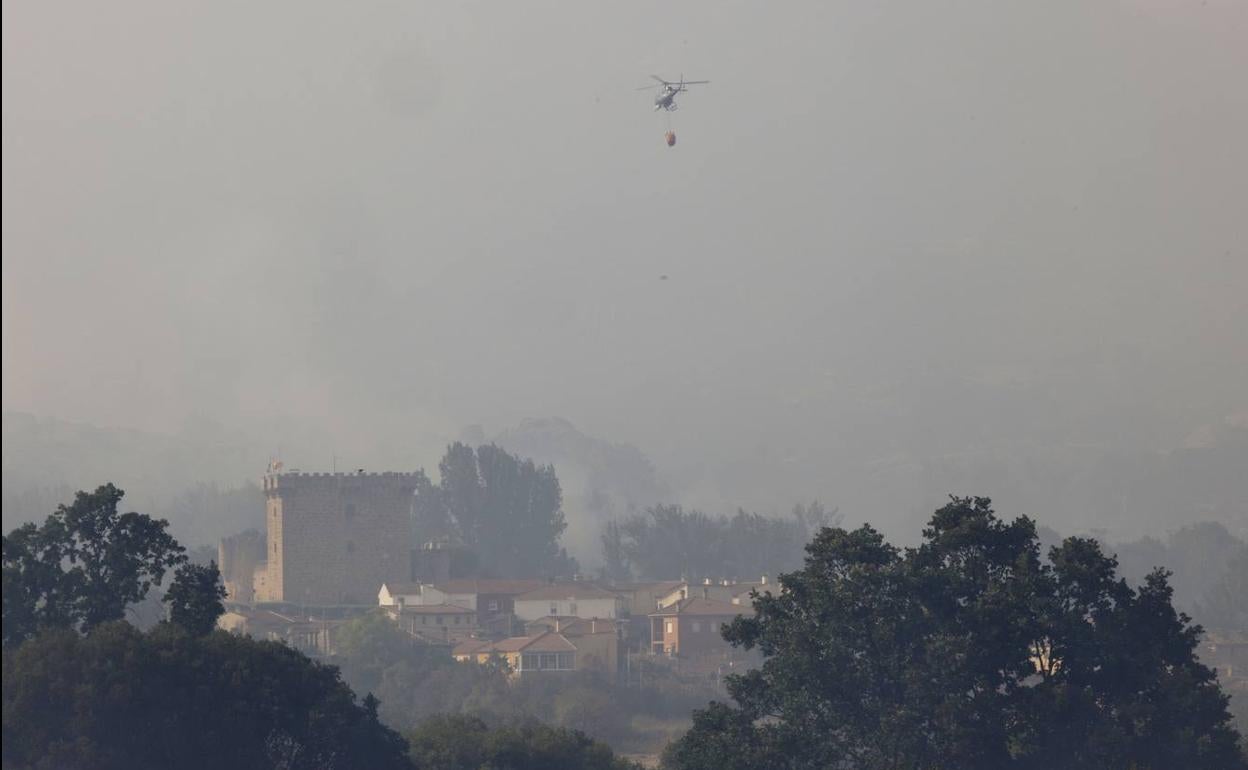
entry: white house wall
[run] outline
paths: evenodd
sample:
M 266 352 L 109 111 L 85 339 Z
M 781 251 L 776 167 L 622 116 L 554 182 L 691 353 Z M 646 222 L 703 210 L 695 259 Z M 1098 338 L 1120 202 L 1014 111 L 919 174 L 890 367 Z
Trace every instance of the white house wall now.
M 600 598 L 602 599 L 550 600 L 516 600 L 514 605 L 515 615 L 523 621 L 527 622 L 551 615 L 570 617 L 615 619 L 618 614 L 618 601 L 613 598 Z

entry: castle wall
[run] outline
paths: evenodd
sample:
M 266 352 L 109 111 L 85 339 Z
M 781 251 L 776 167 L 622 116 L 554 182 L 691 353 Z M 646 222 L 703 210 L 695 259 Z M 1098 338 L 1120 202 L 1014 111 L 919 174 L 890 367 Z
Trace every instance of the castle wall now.
M 410 511 L 417 475 L 404 473 L 354 474 L 318 474 L 284 473 L 267 475 L 264 480 L 268 540 L 266 577 L 264 591 L 266 601 L 305 604 L 373 604 L 382 582 L 407 582 L 410 574 Z

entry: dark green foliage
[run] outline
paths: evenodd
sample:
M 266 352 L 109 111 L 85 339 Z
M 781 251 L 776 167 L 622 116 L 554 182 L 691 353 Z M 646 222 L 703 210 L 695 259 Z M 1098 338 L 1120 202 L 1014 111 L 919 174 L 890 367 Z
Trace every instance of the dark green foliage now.
M 658 505 L 618 522 L 609 523 L 602 538 L 607 573 L 611 578 L 671 579 L 683 576 L 689 579 L 710 578 L 758 579 L 761 575 L 799 567 L 803 548 L 815 531 L 837 519 L 836 512 L 829 512 L 817 501 L 808 506 L 797 506 L 789 519 L 780 519 L 739 511 L 733 516 L 712 516 L 696 510 L 685 511 L 680 505 Z
M 763 770 L 788 767 L 788 759 L 784 752 L 768 744 L 772 731 L 767 727 L 757 727 L 749 713 L 722 703 L 713 702 L 708 707 L 695 712 L 692 727 L 683 738 L 668 745 L 663 755 L 663 766 L 675 768 L 715 768 L 719 770 Z
M 536 722 L 519 726 L 491 729 L 479 718 L 460 715 L 447 715 L 428 720 L 408 735 L 411 759 L 419 770 L 477 770 L 481 768 L 496 768 L 510 770 L 632 770 L 638 766 L 615 756 L 609 747 L 588 738 L 580 732 L 554 728 Z
M 440 464 L 441 484 L 435 487 L 430 483 L 418 485 L 414 527 L 417 542 L 441 538 L 455 539 L 473 551 L 483 571 L 498 577 L 567 577 L 577 571 L 576 564 L 557 543 L 566 527 L 560 485 L 552 465 L 540 466 L 512 455 L 492 444 L 474 449 L 457 442 L 449 447 Z
M 193 635 L 201 636 L 211 632 L 215 628 L 217 620 L 225 611 L 223 603 L 226 593 L 215 561 L 210 561 L 208 565 L 185 564 L 178 568 L 163 600 L 169 607 L 169 620 Z
M 124 493 L 109 483 L 92 493 L 78 492 L 72 505 L 61 505 L 41 526 L 26 523 L 3 538 L 3 633 L 5 646 L 20 642 L 43 628 L 79 628 L 87 630 L 101 623 L 123 618 L 127 606 L 143 599 L 154 584 L 159 584 L 167 570 L 185 561 L 184 550 L 167 532 L 167 522 L 133 512 L 118 513 L 118 505 Z
M 1155 571 L 1137 591 L 1116 575 L 1116 562 L 1093 540 L 1068 538 L 1042 563 L 1034 523 L 1023 517 L 1009 524 L 995 517 L 987 498 L 956 499 L 935 513 L 919 547 L 902 551 L 888 544 L 873 528 L 823 530 L 810 545 L 804 569 L 782 577 L 783 592 L 758 599 L 755 618 L 738 618 L 723 634 L 733 644 L 759 649 L 766 657 L 762 669 L 728 679 L 735 706 L 716 705 L 696 715 L 694 728 L 667 753 L 668 767 L 684 769 L 742 766 L 800 768 L 956 768 L 970 770 L 1248 768 L 1236 747 L 1237 735 L 1228 725 L 1227 703 L 1211 672 L 1193 657 L 1200 629 L 1174 610 L 1166 572 Z
M 421 693 L 406 694 L 401 687 L 391 690 L 386 687 L 387 670 L 396 665 L 403 665 L 411 674 L 403 680 L 414 684 L 438 669 L 456 665 L 446 648 L 432 646 L 414 638 L 400 629 L 394 621 L 379 610 L 350 621 L 339 628 L 336 637 L 337 654 L 335 660 L 342 670 L 344 678 L 357 692 L 372 692 L 381 695 L 385 710 L 394 714 L 405 698 Z
M 125 769 L 162 768 L 308 768 L 401 768 L 407 766 L 403 739 L 377 722 L 374 700 L 360 706 L 333 668 L 316 663 L 278 643 L 257 641 L 220 632 L 197 638 L 168 623 L 145 635 L 124 622 L 98 626 L 85 637 L 67 630 L 49 631 L 4 654 L 3 687 L 3 761 L 4 767 Z

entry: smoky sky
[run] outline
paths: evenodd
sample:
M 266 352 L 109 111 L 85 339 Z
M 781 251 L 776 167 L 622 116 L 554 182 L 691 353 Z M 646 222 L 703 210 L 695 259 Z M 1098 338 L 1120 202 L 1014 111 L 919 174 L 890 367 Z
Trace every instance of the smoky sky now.
M 1235 0 L 1096 2 L 523 2 L 5 2 L 4 8 L 3 141 L 4 408 L 167 433 L 224 425 L 325 467 L 329 451 L 388 467 L 430 463 L 466 423 L 498 432 L 529 416 L 564 416 L 585 431 L 641 447 L 693 502 L 778 508 L 817 496 L 864 517 L 891 494 L 921 508 L 946 482 L 931 458 L 1053 456 L 1075 463 L 1088 446 L 1164 452 L 1248 420 L 1248 5 Z M 712 80 L 682 96 L 672 116 L 650 111 L 649 74 Z M 917 463 L 923 480 L 898 493 L 897 473 Z

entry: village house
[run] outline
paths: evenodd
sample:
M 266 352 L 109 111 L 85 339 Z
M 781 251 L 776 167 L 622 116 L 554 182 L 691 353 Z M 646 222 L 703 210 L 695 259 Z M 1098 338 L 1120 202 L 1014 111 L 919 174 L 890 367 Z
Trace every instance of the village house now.
M 493 633 L 511 634 L 515 597 L 548 584 L 543 580 L 452 579 L 439 584 L 419 583 L 384 583 L 378 594 L 378 603 L 384 607 L 402 603 L 403 607 L 424 606 L 451 606 L 473 610 L 477 616 L 475 622 L 476 628 Z
M 736 616 L 753 612 L 752 608 L 746 605 L 736 605 L 720 600 L 695 597 L 680 600 L 649 615 L 651 630 L 651 652 L 687 658 L 711 654 L 725 654 L 731 649 L 720 633 L 720 626 L 733 620 Z
M 659 600 L 688 585 L 685 581 L 675 580 L 664 581 L 629 583 L 617 583 L 612 585 L 611 589 L 622 597 L 627 613 L 632 616 L 645 617 L 660 608 Z
M 454 579 L 435 585 L 424 585 L 427 604 L 448 604 L 476 609 L 478 627 L 492 632 L 511 634 L 515 599 L 520 595 L 546 585 L 545 581 L 534 579 Z
M 513 637 L 497 641 L 467 640 L 455 646 L 451 654 L 457 661 L 475 663 L 481 665 L 496 661 L 506 663 L 513 677 L 539 674 L 563 673 L 577 670 L 577 651 L 575 646 L 559 632 L 546 631 L 533 636 Z
M 414 606 L 423 604 L 423 598 L 420 583 L 398 582 L 383 583 L 378 593 L 378 604 L 383 607 L 404 606 Z
M 647 610 L 645 614 L 653 613 L 656 609 L 664 609 L 684 599 L 699 597 L 739 605 L 752 605 L 751 591 L 757 589 L 761 594 L 771 588 L 767 576 L 763 575 L 759 581 L 747 581 L 725 580 L 713 581 L 708 578 L 699 583 L 694 583 L 681 581 L 671 585 L 670 590 L 656 596 L 656 607 Z
M 618 594 L 588 583 L 573 582 L 546 585 L 518 596 L 514 599 L 514 614 L 521 620 L 526 622 L 547 616 L 615 619 L 623 614 L 624 601 Z
M 612 681 L 616 679 L 620 666 L 623 629 L 620 621 L 607 619 L 546 616 L 525 624 L 526 633 L 532 636 L 548 631 L 559 633 L 576 648 L 578 669 L 598 671 Z
M 249 636 L 257 640 L 281 642 L 310 656 L 322 657 L 334 654 L 337 631 L 346 620 L 341 618 L 329 619 L 303 618 L 264 609 L 234 608 L 222 614 L 217 622 L 217 627 L 235 634 Z
M 405 632 L 431 642 L 446 642 L 453 643 L 470 637 L 477 632 L 477 614 L 474 610 L 447 604 L 433 605 L 414 605 L 396 604 L 384 608 L 387 613 Z

